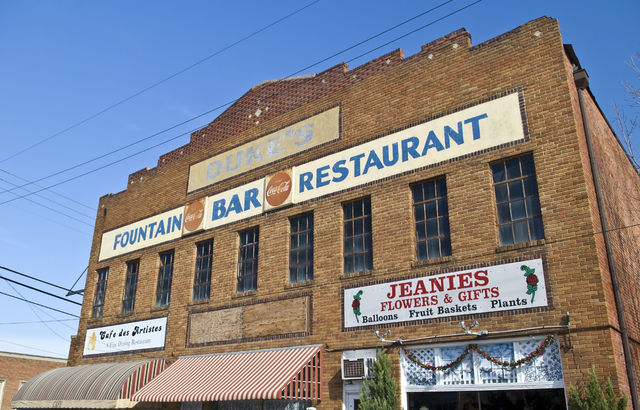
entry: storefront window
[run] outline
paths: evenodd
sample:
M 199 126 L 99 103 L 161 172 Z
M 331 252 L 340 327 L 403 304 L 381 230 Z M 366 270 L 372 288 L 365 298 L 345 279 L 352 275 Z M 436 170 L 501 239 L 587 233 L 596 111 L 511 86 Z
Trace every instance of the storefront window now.
M 401 349 L 401 354 L 403 391 L 406 395 L 406 408 L 411 409 L 481 409 L 539 408 L 531 403 L 548 403 L 544 408 L 565 408 L 564 383 L 560 352 L 557 340 L 552 336 L 547 337 L 523 338 L 499 342 L 468 342 L 464 344 L 433 345 L 423 346 L 408 346 Z M 500 364 L 505 362 L 516 364 L 513 366 Z

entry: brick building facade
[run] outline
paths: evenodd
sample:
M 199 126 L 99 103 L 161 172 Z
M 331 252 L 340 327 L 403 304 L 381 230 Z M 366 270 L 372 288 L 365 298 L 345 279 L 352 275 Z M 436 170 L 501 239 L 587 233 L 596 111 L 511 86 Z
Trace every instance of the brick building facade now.
M 50 369 L 62 367 L 66 366 L 66 360 L 57 358 L 16 353 L 4 352 L 0 352 L 0 409 L 3 410 L 11 409 L 11 402 L 12 398 L 23 384 L 35 376 Z
M 371 358 L 380 347 L 390 354 L 403 408 L 445 408 L 443 403 L 504 408 L 541 404 L 563 409 L 569 385 L 582 385 L 592 364 L 636 405 L 640 359 L 638 228 L 640 179 L 588 88 L 588 79 L 570 45 L 563 45 L 557 20 L 542 17 L 474 47 L 468 32 L 459 30 L 425 45 L 410 58 L 398 49 L 353 69 L 341 64 L 316 75 L 266 82 L 255 86 L 208 126 L 192 134 L 190 143 L 160 157 L 157 166 L 130 174 L 127 190 L 100 198 L 80 325 L 69 354 L 69 366 L 160 360 L 169 367 L 140 389 L 118 398 L 153 403 L 164 408 L 355 408 Z M 39 400 L 67 400 L 36 395 L 37 385 L 13 399 L 23 407 L 43 407 Z

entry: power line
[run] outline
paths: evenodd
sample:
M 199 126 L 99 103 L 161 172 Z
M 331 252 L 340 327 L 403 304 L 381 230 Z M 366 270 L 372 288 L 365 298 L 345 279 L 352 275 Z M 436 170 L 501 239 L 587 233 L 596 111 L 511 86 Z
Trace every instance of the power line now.
M 58 285 L 40 279 L 20 272 L 4 266 L 0 266 L 0 269 L 2 269 L 13 273 L 30 279 L 34 280 L 65 291 L 71 290 Z
M 45 327 L 51 332 L 61 339 L 67 341 L 64 336 L 61 335 L 53 329 L 50 325 L 43 321 L 43 319 L 41 318 L 33 307 L 31 303 L 28 304 L 28 305 L 32 312 Z M 23 299 L 26 299 L 12 284 L 8 282 L 8 284 L 13 290 L 16 293 Z M 64 324 L 64 325 L 68 327 L 68 325 Z M 42 311 L 45 312 L 47 311 Z
M 24 298 L 16 296 L 0 291 L 0 294 L 6 296 L 26 302 L 34 305 L 64 314 L 78 318 L 80 317 L 80 316 L 60 310 L 44 305 L 38 303 L 33 301 L 28 300 Z M 24 323 L 33 323 L 35 322 L 21 322 Z M 44 321 L 40 321 L 35 323 L 41 323 Z M 73 320 L 75 319 L 71 319 L 69 320 Z M 1 323 L 4 324 L 6 323 Z
M 310 3 L 285 16 L 278 19 L 242 38 L 226 46 L 167 77 L 152 84 L 140 90 L 129 96 L 124 98 L 85 118 L 23 149 L 11 155 L 0 160 L 1 164 L 31 149 L 87 122 L 140 95 L 201 64 L 233 47 L 247 40 L 302 11 L 319 2 L 321 0 L 315 0 Z
M 112 154 L 169 131 L 203 116 L 235 103 L 239 99 L 234 99 L 189 119 L 127 145 L 95 158 L 38 179 L 31 182 L 39 182 L 61 174 Z M 201 129 L 208 124 L 205 124 L 186 132 L 122 158 L 99 167 L 66 179 L 42 189 L 34 191 L 30 194 L 23 195 L 0 203 L 2 205 L 47 189 L 52 188 L 90 174 L 116 164 L 184 136 Z M 426 14 L 454 0 L 447 0 L 439 5 L 406 20 L 367 39 L 359 42 L 313 64 L 307 66 L 283 78 L 289 78 L 303 71 L 313 67 L 382 35 L 411 21 Z M 386 45 L 403 38 L 464 10 L 482 1 L 478 0 L 477 1 L 448 14 L 444 17 L 440 18 L 396 38 L 386 43 Z M 379 46 L 355 58 L 360 57 L 376 50 L 384 46 Z M 270 98 L 278 95 L 285 90 L 281 90 L 266 98 Z M 31 184 L 28 183 L 19 186 L 20 188 Z M 17 188 L 3 191 L 1 193 L 18 189 Z
M 93 227 L 93 224 L 87 222 L 49 206 L 36 201 L 30 198 L 25 197 L 24 199 L 36 205 L 49 210 L 88 226 Z M 50 201 L 58 205 L 62 206 L 80 214 L 81 215 L 90 218 L 89 216 L 79 212 L 73 209 L 46 198 L 39 194 L 34 193 L 37 196 Z M 10 182 L 0 177 L 0 181 L 16 186 L 18 186 Z M 10 191 L 11 195 L 20 196 L 20 194 Z M 33 192 L 22 188 L 23 190 L 27 191 L 28 194 L 32 194 Z
M 83 203 L 73 198 L 64 195 L 58 192 L 57 192 L 50 190 L 51 191 L 48 191 L 57 196 L 91 210 L 95 210 L 95 207 L 90 206 Z M 0 168 L 0 172 L 2 172 L 8 175 L 18 179 L 24 182 L 31 182 L 25 178 L 22 177 L 15 174 L 4 169 Z M 34 185 L 35 185 L 40 188 L 42 187 L 32 182 L 30 183 Z
M 33 324 L 37 324 L 45 322 L 48 323 L 68 322 L 71 321 L 78 321 L 79 317 L 78 319 L 56 319 L 40 321 L 29 321 L 7 322 L 0 322 L 0 325 L 16 325 Z M 15 299 L 15 296 L 4 294 L 7 296 L 14 297 Z
M 13 283 L 27 288 L 47 295 L 61 300 L 81 306 L 82 306 L 82 304 L 78 302 L 70 300 L 65 298 L 46 291 L 41 290 L 37 288 L 19 282 L 5 277 L 1 275 L 0 274 L 0 279 L 4 279 L 5 281 Z
M 4 340 L 0 340 L 1 343 L 5 343 L 21 347 L 30 349 L 44 352 L 57 355 L 61 355 L 61 353 L 51 351 L 43 349 L 33 347 Z M 62 357 L 60 358 L 67 359 L 67 357 L 66 357 Z

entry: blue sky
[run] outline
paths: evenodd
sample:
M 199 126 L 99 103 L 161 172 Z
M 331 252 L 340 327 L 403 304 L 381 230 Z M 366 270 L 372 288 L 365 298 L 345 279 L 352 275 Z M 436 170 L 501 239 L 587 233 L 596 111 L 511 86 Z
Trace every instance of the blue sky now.
M 384 1 L 346 2 L 337 0 L 256 2 L 167 1 L 112 1 L 106 2 L 70 0 L 52 2 L 0 1 L 0 248 L 0 265 L 69 288 L 87 266 L 98 197 L 126 189 L 128 174 L 146 167 L 154 167 L 160 155 L 188 142 L 189 131 L 203 126 L 220 114 L 219 110 L 101 159 L 79 165 L 237 99 L 261 81 L 285 77 L 442 3 L 433 1 Z M 640 50 L 640 37 L 636 28 L 640 13 L 638 1 L 595 2 L 484 0 L 454 14 L 473 1 L 455 0 L 373 40 L 297 74 L 317 73 L 346 60 L 352 68 L 394 49 L 403 48 L 406 57 L 418 52 L 421 45 L 463 27 L 470 32 L 475 45 L 543 15 L 559 19 L 564 42 L 573 44 L 577 55 L 590 76 L 592 90 L 609 119 L 613 119 L 612 104 L 627 104 L 620 80 L 636 80 L 627 60 Z M 61 357 L 67 356 L 70 336 L 75 334 L 77 323 L 71 316 L 30 305 L 6 295 L 22 297 L 75 315 L 80 307 L 0 280 L 0 350 Z M 25 181 L 39 180 L 40 187 L 56 187 L 13 201 L 26 190 L 5 191 Z M 75 127 L 80 122 L 219 51 L 215 56 Z M 62 296 L 64 292 L 0 270 L 1 276 L 33 285 Z M 225 48 L 305 6 L 310 6 L 230 48 Z M 424 26 L 428 26 L 401 39 L 396 38 Z M 86 276 L 74 288 L 84 289 Z M 134 154 L 167 140 L 163 145 Z M 78 296 L 69 299 L 82 302 Z

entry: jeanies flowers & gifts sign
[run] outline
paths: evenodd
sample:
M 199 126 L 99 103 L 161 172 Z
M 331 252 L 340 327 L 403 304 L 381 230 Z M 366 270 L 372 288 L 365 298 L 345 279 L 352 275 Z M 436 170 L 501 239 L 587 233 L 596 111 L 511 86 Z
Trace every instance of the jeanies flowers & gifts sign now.
M 343 324 L 345 328 L 421 320 L 443 317 L 522 309 L 548 306 L 542 259 L 535 259 L 517 262 L 416 278 L 373 285 L 349 288 L 344 290 Z

